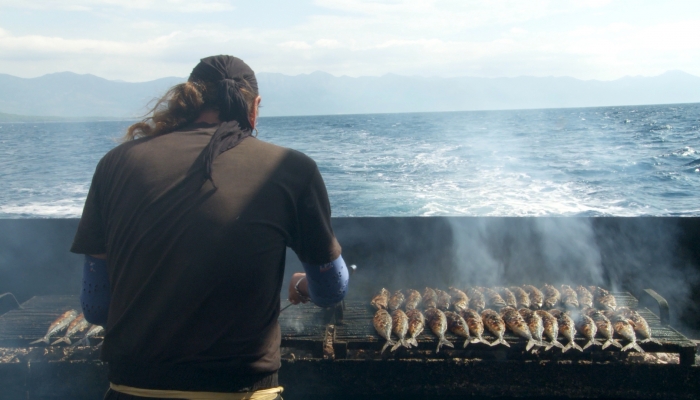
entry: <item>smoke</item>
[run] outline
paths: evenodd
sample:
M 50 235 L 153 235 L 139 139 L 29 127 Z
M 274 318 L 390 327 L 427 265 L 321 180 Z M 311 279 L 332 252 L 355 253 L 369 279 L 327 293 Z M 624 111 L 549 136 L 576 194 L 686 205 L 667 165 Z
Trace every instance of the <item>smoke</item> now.
M 457 280 L 462 286 L 471 285 L 502 286 L 530 284 L 540 287 L 545 283 L 555 284 L 596 285 L 615 291 L 629 291 L 642 302 L 646 288 L 652 288 L 669 301 L 672 325 L 687 331 L 698 330 L 691 323 L 698 310 L 693 299 L 693 289 L 700 281 L 697 257 L 689 252 L 694 246 L 681 225 L 684 220 L 676 218 L 549 218 L 448 218 L 454 240 L 454 264 L 459 272 Z M 643 303 L 657 314 L 658 310 L 655 304 Z

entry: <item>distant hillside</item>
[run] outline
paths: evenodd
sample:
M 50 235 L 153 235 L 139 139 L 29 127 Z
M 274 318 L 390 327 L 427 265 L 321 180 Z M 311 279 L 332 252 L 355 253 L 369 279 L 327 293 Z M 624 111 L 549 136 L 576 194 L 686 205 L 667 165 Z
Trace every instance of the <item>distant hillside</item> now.
M 308 115 L 404 112 L 423 112 L 504 109 L 584 107 L 599 106 L 683 103 L 700 102 L 700 78 L 680 71 L 671 71 L 656 77 L 627 77 L 612 81 L 582 80 L 566 77 L 477 78 L 468 77 L 448 78 L 408 77 L 389 74 L 381 77 L 337 77 L 321 72 L 294 76 L 272 73 L 258 73 L 258 79 L 263 102 L 262 116 Z M 0 74 L 0 111 L 5 113 L 76 118 L 100 115 L 104 118 L 133 118 L 144 114 L 148 103 L 164 93 L 168 88 L 186 79 L 176 77 L 164 78 L 149 82 L 135 83 L 108 80 L 94 76 L 63 72 L 30 79 L 21 78 Z

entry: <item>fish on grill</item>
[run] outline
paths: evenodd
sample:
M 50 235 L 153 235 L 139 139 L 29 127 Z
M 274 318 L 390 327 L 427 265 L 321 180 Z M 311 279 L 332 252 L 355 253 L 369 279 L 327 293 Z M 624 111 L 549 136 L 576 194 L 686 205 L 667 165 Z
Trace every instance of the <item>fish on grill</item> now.
M 595 322 L 588 316 L 584 314 L 580 314 L 578 319 L 576 322 L 576 328 L 588 341 L 583 347 L 584 350 L 589 347 L 593 345 L 602 346 L 602 344 L 594 338 L 597 333 L 597 326 Z
M 518 303 L 516 298 L 513 292 L 507 288 L 503 287 L 495 287 L 494 290 L 498 292 L 501 296 L 505 302 L 507 306 L 510 306 L 514 308 L 518 308 Z
M 408 319 L 408 337 L 407 342 L 412 345 L 417 347 L 418 343 L 416 338 L 423 332 L 425 325 L 425 319 L 422 313 L 417 309 L 411 309 L 406 312 Z
M 517 310 L 511 307 L 505 307 L 501 309 L 501 316 L 507 327 L 515 334 L 529 340 L 525 348 L 529 351 L 534 345 L 541 345 L 533 337 L 527 324 L 523 318 Z
M 551 341 L 546 344 L 545 351 L 549 350 L 553 347 L 563 348 L 564 346 L 557 340 L 559 332 L 559 328 L 557 319 L 552 315 L 548 312 L 544 310 L 536 310 L 535 313 L 541 317 L 543 325 L 543 334 Z
M 436 291 L 428 287 L 426 287 L 423 293 L 422 298 L 423 308 L 427 310 L 428 309 L 437 307 L 437 295 Z
M 570 316 L 568 312 L 561 312 L 555 313 L 552 311 L 549 312 L 553 315 L 558 314 L 557 318 L 559 326 L 559 333 L 570 342 L 562 348 L 562 352 L 565 352 L 572 348 L 573 348 L 582 352 L 583 350 L 580 346 L 576 344 L 574 340 L 576 332 L 575 324 L 573 320 Z
M 382 288 L 378 294 L 372 299 L 371 304 L 375 309 L 379 310 L 388 308 L 388 304 L 390 295 L 390 293 L 386 288 Z
M 483 294 L 486 300 L 486 306 L 495 307 L 499 309 L 507 305 L 504 299 L 500 295 L 499 293 L 494 290 L 490 288 L 484 287 L 477 287 Z
M 579 285 L 575 289 L 578 297 L 579 305 L 583 308 L 593 308 L 593 295 L 585 286 Z
M 67 328 L 66 333 L 63 337 L 50 344 L 55 345 L 61 342 L 66 342 L 69 346 L 71 343 L 70 337 L 71 337 L 84 330 L 91 324 L 85 319 L 83 314 L 81 314 L 72 321 Z
M 636 341 L 636 337 L 634 329 L 627 319 L 620 315 L 615 315 L 611 321 L 613 325 L 614 330 L 617 335 L 629 341 L 629 344 L 621 348 L 621 351 L 626 351 L 630 349 L 634 349 L 640 353 L 644 353 L 644 350 L 638 345 Z
M 484 296 L 482 292 L 476 288 L 472 287 L 467 289 L 466 293 L 469 299 L 469 308 L 473 309 L 479 312 L 485 309 L 486 305 Z
M 397 290 L 390 298 L 388 302 L 388 307 L 389 311 L 393 311 L 399 309 L 403 304 L 405 300 L 405 297 L 401 290 Z
M 392 332 L 399 340 L 391 349 L 392 352 L 396 351 L 398 347 L 403 346 L 410 349 L 410 345 L 406 341 L 406 335 L 408 331 L 408 318 L 406 314 L 401 309 L 396 309 L 391 313 L 392 321 Z
M 422 301 L 422 297 L 420 293 L 416 290 L 412 289 L 408 289 L 407 292 L 408 296 L 405 302 L 405 310 L 407 311 L 415 309 L 419 307 Z
M 373 318 L 373 324 L 375 329 L 382 338 L 386 339 L 386 342 L 382 348 L 381 353 L 383 353 L 388 347 L 397 344 L 391 340 L 391 334 L 393 326 L 393 321 L 391 316 L 387 310 L 383 309 L 379 309 L 375 314 Z
M 648 323 L 638 312 L 627 307 L 620 307 L 615 311 L 619 314 L 628 319 L 628 322 L 630 322 L 635 332 L 636 336 L 643 339 L 637 343 L 646 343 L 651 342 L 660 345 L 662 344 L 659 341 L 652 338 L 651 335 L 651 331 Z
M 594 304 L 597 308 L 605 310 L 615 311 L 617 307 L 615 297 L 606 290 L 599 287 L 593 287 Z
M 483 338 L 484 326 L 481 316 L 478 312 L 472 309 L 465 309 L 461 314 L 467 324 L 471 335 L 473 335 L 472 343 L 476 343 L 480 342 L 492 346 L 492 344 L 487 341 Z
M 104 332 L 104 327 L 99 325 L 93 325 L 87 332 L 83 338 L 82 338 L 77 342 L 71 345 L 71 347 L 83 346 L 84 345 L 89 344 L 89 338 L 98 336 Z
M 579 308 L 578 294 L 568 285 L 561 285 L 561 304 L 566 308 L 570 310 L 577 309 Z
M 514 294 L 517 304 L 517 308 L 530 308 L 531 304 L 529 296 L 527 292 L 520 287 L 516 286 L 513 286 L 508 289 Z
M 458 313 L 463 311 L 467 309 L 469 305 L 469 299 L 467 295 L 462 291 L 458 289 L 453 287 L 449 287 L 448 289 L 451 296 L 452 302 L 452 308 Z
M 560 292 L 553 286 L 548 284 L 544 284 L 543 288 L 541 290 L 544 295 L 543 308 L 550 309 L 555 307 L 560 303 L 561 296 Z
M 582 313 L 583 313 L 591 318 L 595 322 L 597 329 L 598 335 L 606 339 L 602 346 L 602 349 L 605 349 L 611 345 L 620 348 L 622 347 L 618 342 L 613 339 L 614 330 L 611 321 L 601 312 L 591 307 L 582 309 Z
M 506 324 L 499 314 L 495 311 L 490 309 L 486 309 L 482 311 L 481 316 L 484 325 L 497 339 L 491 343 L 491 347 L 497 344 L 502 344 L 510 348 L 510 345 L 505 341 L 504 336 L 506 328 Z
M 438 342 L 436 352 L 437 353 L 443 345 L 454 348 L 454 345 L 446 339 L 444 335 L 448 328 L 447 323 L 447 319 L 444 313 L 440 310 L 436 308 L 431 308 L 425 311 L 425 317 L 431 330 L 438 338 Z
M 543 341 L 543 337 L 544 327 L 542 317 L 533 311 L 526 308 L 522 308 L 517 310 L 520 315 L 526 323 L 529 329 L 533 339 L 537 341 L 540 346 L 546 346 Z
M 527 292 L 530 302 L 530 308 L 535 309 L 541 309 L 543 305 L 544 301 L 544 294 L 540 290 L 535 287 L 531 285 L 523 285 L 523 289 Z
M 451 304 L 451 296 L 446 292 L 439 289 L 436 289 L 435 291 L 437 295 L 437 308 L 444 311 L 449 309 Z
M 29 345 L 43 342 L 48 345 L 51 337 L 63 329 L 67 326 L 78 316 L 78 312 L 75 310 L 70 310 L 63 313 L 62 315 L 52 322 L 46 333 L 44 337 L 38 340 L 31 342 Z
M 466 338 L 462 348 L 466 348 L 467 345 L 471 340 L 469 328 L 466 322 L 463 317 L 459 314 L 455 312 L 451 311 L 446 311 L 444 314 L 447 319 L 447 323 L 449 331 L 458 336 Z

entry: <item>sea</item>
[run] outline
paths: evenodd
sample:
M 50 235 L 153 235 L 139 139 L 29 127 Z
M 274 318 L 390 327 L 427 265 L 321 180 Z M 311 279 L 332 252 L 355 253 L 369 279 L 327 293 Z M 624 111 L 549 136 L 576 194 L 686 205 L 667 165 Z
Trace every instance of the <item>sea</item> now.
M 262 117 L 259 122 L 259 139 L 304 152 L 317 162 L 327 187 L 334 216 L 700 216 L 700 104 L 681 104 L 561 109 L 276 117 Z M 118 144 L 131 121 L 104 121 L 100 122 L 0 123 L 0 218 L 72 218 L 80 215 L 96 164 L 105 153 Z

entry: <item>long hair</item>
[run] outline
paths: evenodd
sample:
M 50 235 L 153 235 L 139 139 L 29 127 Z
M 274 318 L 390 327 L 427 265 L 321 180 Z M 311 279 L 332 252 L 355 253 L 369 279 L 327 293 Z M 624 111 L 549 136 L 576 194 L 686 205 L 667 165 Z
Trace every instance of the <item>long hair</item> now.
M 170 133 L 196 120 L 202 111 L 209 110 L 218 110 L 218 91 L 216 83 L 197 81 L 189 81 L 174 86 L 167 91 L 155 104 L 144 119 L 130 126 L 123 139 L 125 142 L 144 137 L 155 136 Z M 243 80 L 243 86 L 240 90 L 246 101 L 249 116 L 255 110 L 255 100 L 258 95 L 247 81 Z

